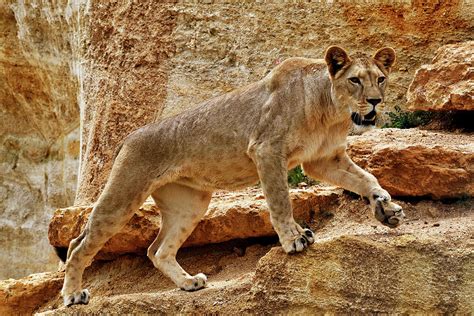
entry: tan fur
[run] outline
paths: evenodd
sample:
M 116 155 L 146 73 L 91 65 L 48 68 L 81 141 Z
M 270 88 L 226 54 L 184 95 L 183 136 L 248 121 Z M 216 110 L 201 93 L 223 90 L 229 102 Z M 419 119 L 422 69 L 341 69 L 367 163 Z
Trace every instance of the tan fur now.
M 81 290 L 81 279 L 85 267 L 108 239 L 122 228 L 147 196 L 152 195 L 162 213 L 162 229 L 148 250 L 148 255 L 156 267 L 183 289 L 195 290 L 204 286 L 207 278 L 202 274 L 191 276 L 176 263 L 176 252 L 204 215 L 214 190 L 243 188 L 260 181 L 270 209 L 271 220 L 284 250 L 288 253 L 301 251 L 315 240 L 312 232 L 299 226 L 293 218 L 287 184 L 287 170 L 301 164 L 308 175 L 338 185 L 369 198 L 376 217 L 385 225 L 395 228 L 403 216 L 401 208 L 390 201 L 390 195 L 382 189 L 374 177 L 354 164 L 345 152 L 347 135 L 351 124 L 350 111 L 357 111 L 364 115 L 374 108 L 366 102 L 366 98 L 380 98 L 383 104 L 385 84 L 377 84 L 377 77 L 387 76 L 395 57 L 392 49 L 381 49 L 375 57 L 382 60 L 377 60 L 361 55 L 348 56 L 340 47 L 330 47 L 324 59 L 290 58 L 279 65 L 260 81 L 205 102 L 194 109 L 139 129 L 127 138 L 117 156 L 106 186 L 93 210 L 84 233 L 71 243 L 62 293 L 66 305 L 88 302 L 88 292 Z M 355 76 L 361 80 L 360 88 L 347 79 Z

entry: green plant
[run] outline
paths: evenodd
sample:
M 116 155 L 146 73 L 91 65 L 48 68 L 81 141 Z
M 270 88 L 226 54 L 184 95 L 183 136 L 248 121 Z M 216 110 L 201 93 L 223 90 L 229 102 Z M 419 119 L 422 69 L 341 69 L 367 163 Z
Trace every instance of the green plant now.
M 415 112 L 403 111 L 399 106 L 395 106 L 394 112 L 387 113 L 391 121 L 383 126 L 385 128 L 391 127 L 404 129 L 409 128 L 425 125 L 431 122 L 433 115 L 431 112 L 421 111 L 413 111 Z
M 289 171 L 288 172 L 288 184 L 292 187 L 296 187 L 299 183 L 304 182 L 309 185 L 317 184 L 318 182 L 304 175 L 302 168 L 298 166 L 293 169 Z

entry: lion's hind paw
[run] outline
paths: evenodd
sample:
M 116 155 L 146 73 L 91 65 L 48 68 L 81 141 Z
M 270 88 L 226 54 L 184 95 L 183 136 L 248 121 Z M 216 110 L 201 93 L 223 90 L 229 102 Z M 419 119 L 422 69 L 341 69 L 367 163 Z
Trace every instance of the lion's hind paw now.
M 64 305 L 68 307 L 75 304 L 87 304 L 89 303 L 90 295 L 89 291 L 86 289 L 83 290 L 69 295 L 64 295 Z

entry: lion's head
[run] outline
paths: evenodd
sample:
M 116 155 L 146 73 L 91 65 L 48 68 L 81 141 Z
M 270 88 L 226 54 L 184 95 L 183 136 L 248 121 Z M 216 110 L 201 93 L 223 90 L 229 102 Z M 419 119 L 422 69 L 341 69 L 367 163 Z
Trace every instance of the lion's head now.
M 391 48 L 386 47 L 378 50 L 372 57 L 359 53 L 349 56 L 345 50 L 336 46 L 330 46 L 326 52 L 325 57 L 332 84 L 332 98 L 338 104 L 348 105 L 352 112 L 352 119 L 356 125 L 374 125 L 378 113 L 382 111 L 385 99 L 385 92 L 388 82 L 388 76 L 396 58 L 395 51 Z

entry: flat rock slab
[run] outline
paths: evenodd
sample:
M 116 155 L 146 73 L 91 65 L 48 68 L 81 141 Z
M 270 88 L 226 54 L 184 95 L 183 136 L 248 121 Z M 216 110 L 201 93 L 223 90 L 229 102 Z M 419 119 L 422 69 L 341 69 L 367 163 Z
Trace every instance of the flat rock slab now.
M 463 248 L 454 248 L 442 243 L 439 236 L 428 238 L 408 234 L 404 235 L 386 237 L 374 235 L 360 236 L 344 236 L 318 242 L 302 256 L 288 256 L 279 248 L 273 248 L 258 264 L 251 289 L 252 297 L 256 307 L 263 309 L 285 310 L 288 314 L 308 315 L 328 312 L 351 313 L 405 313 L 409 314 L 417 312 L 429 313 L 452 312 L 464 314 L 472 312 L 474 253 L 465 243 Z
M 261 191 L 257 189 L 249 189 L 244 191 L 232 192 L 216 192 L 207 213 L 184 244 L 185 247 L 224 242 L 233 239 L 270 236 L 276 235 L 271 224 L 266 202 Z M 143 205 L 120 232 L 109 240 L 99 254 L 98 258 L 106 258 L 112 255 L 131 253 L 144 253 L 147 248 L 158 234 L 161 222 L 158 208 L 151 202 Z M 300 222 L 311 222 L 315 215 L 337 201 L 342 190 L 334 187 L 325 187 L 321 186 L 308 189 L 297 189 L 291 190 L 291 197 L 295 219 Z M 84 229 L 92 207 L 71 207 L 56 210 L 49 227 L 48 235 L 51 245 L 58 247 L 68 247 L 70 241 L 78 235 Z
M 415 77 L 409 87 L 407 94 L 407 107 L 411 110 L 439 111 L 460 110 L 474 110 L 474 41 L 467 41 L 467 42 L 448 45 L 443 46 L 439 48 L 431 64 L 424 65 L 416 71 Z
M 437 199 L 450 198 L 461 198 L 474 195 L 474 134 L 460 134 L 412 129 L 376 129 L 359 136 L 349 136 L 348 153 L 357 164 L 374 175 L 382 186 L 394 196 L 429 197 Z

